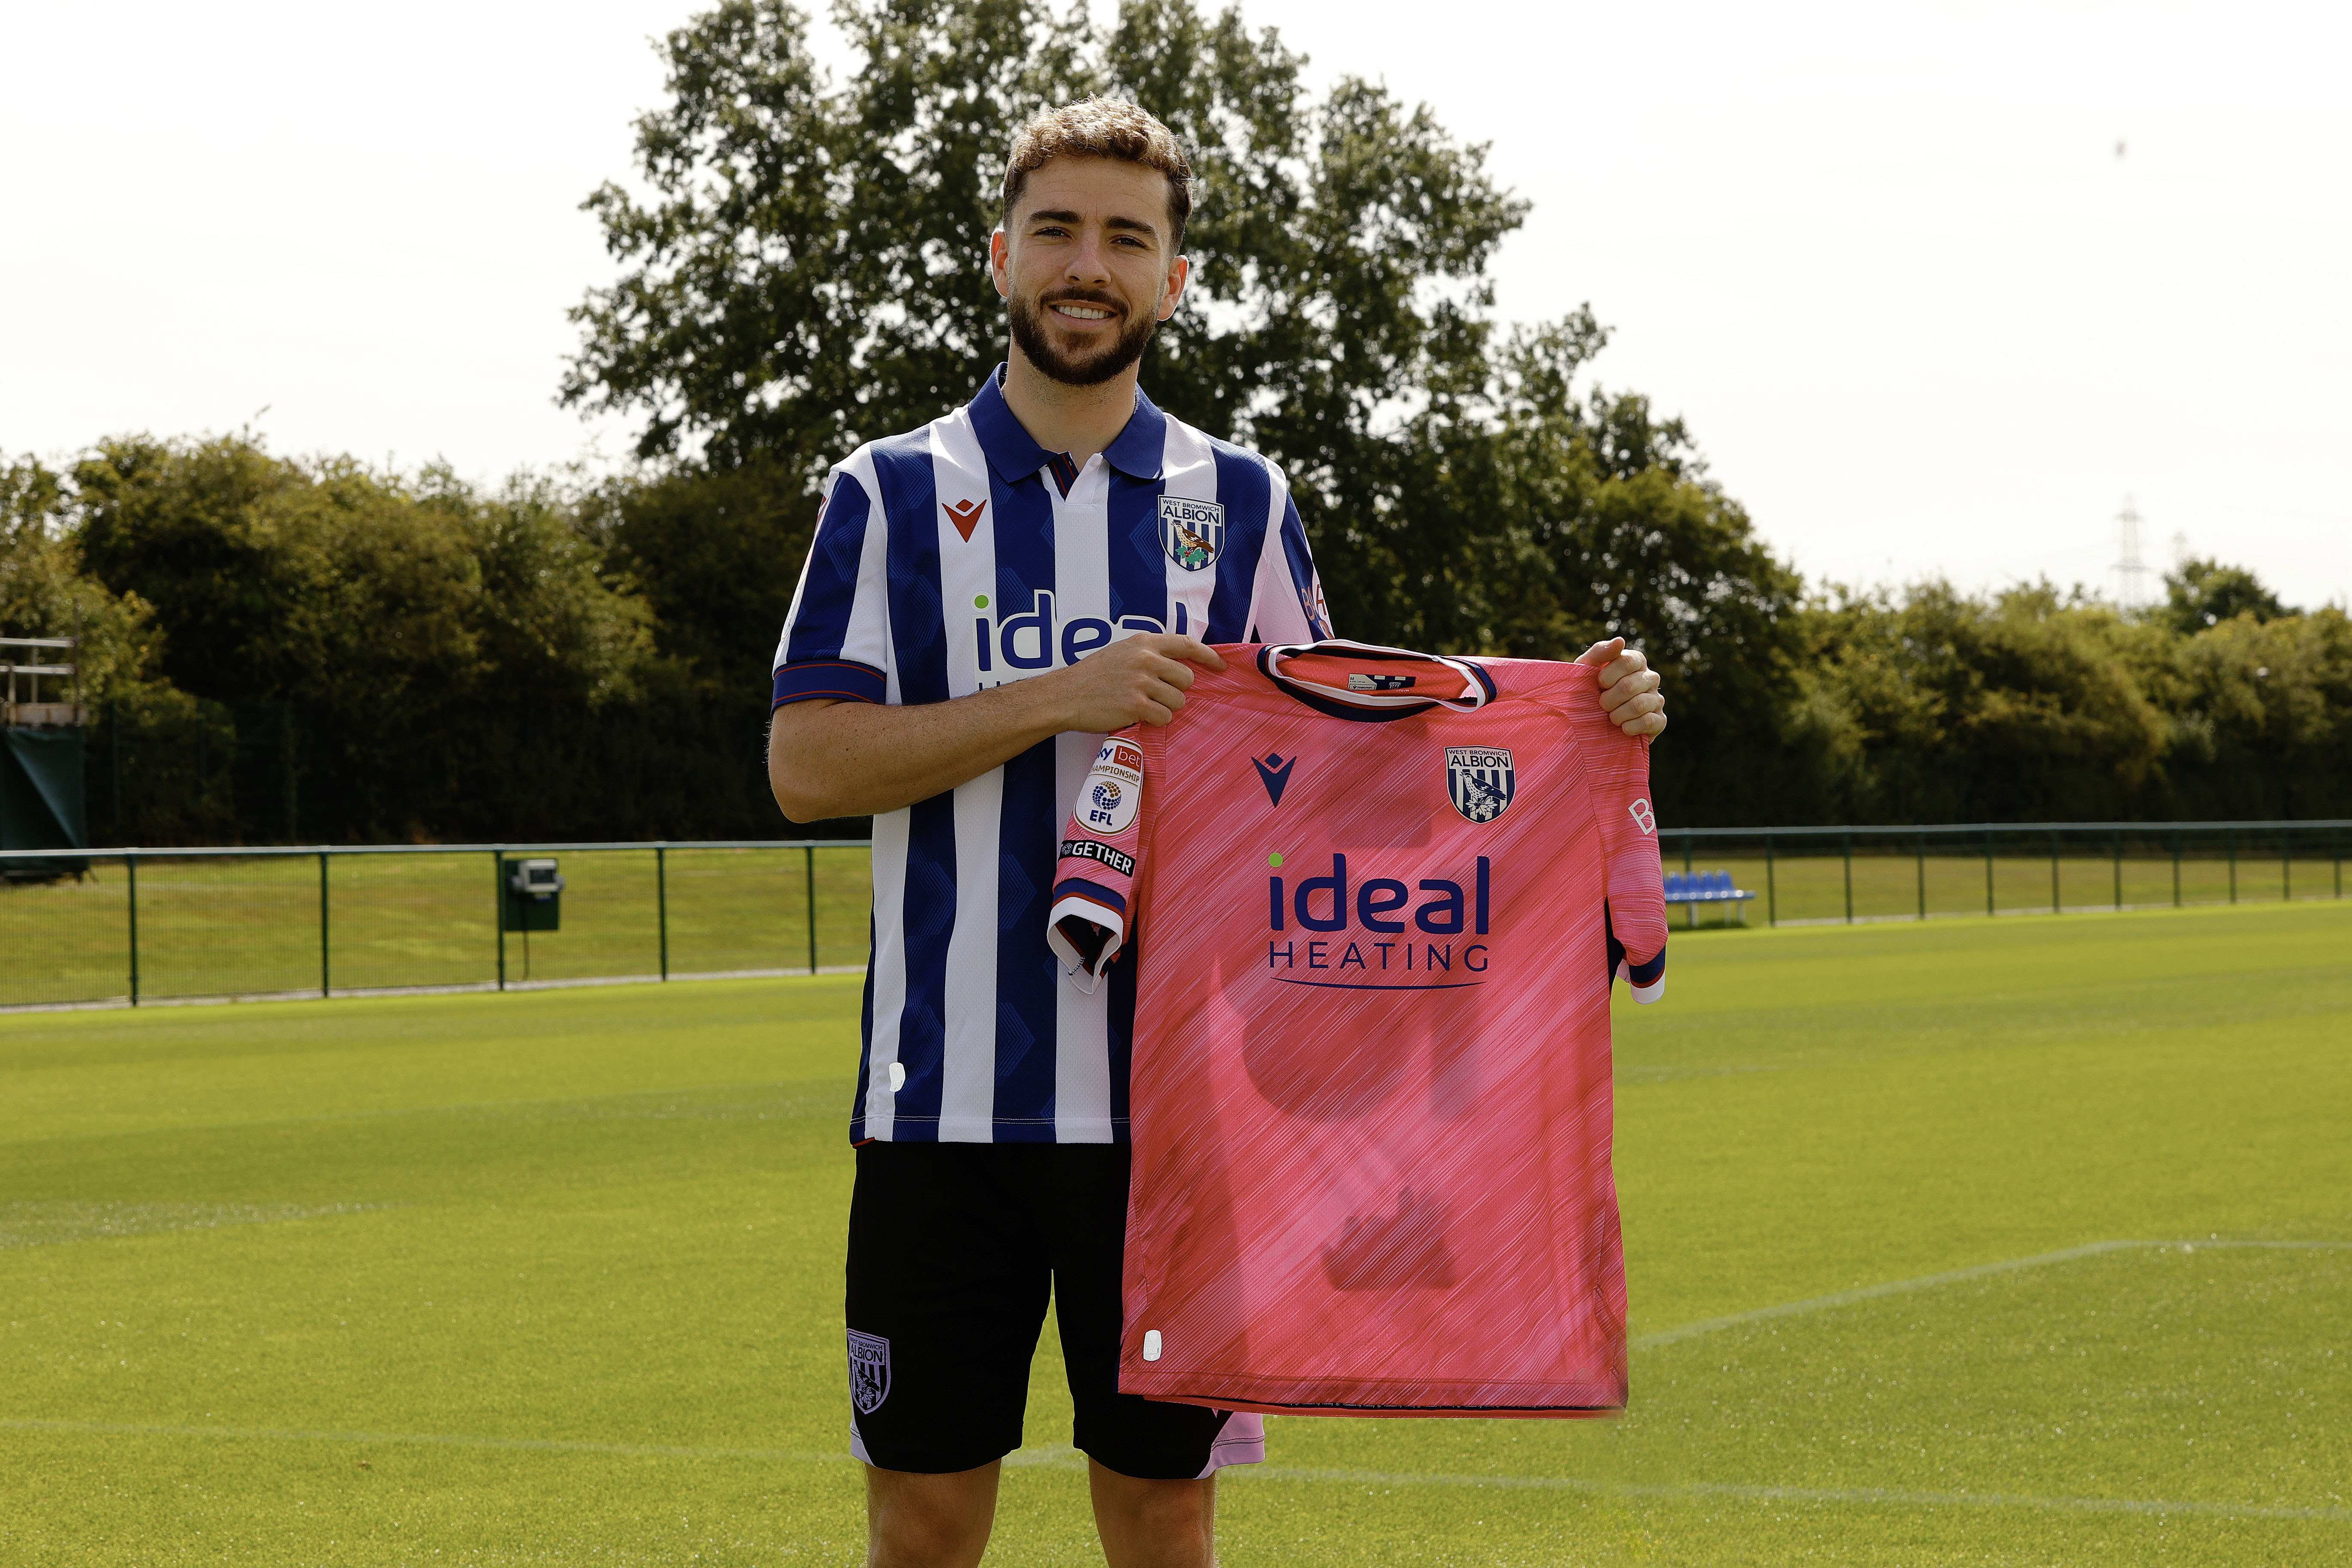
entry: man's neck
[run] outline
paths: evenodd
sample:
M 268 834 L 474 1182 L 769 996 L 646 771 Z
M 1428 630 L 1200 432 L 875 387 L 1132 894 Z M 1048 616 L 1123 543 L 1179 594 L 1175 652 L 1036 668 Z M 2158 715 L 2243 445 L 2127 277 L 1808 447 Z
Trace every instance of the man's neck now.
M 1053 380 L 1028 363 L 1016 344 L 1010 346 L 1003 391 L 1006 406 L 1027 433 L 1049 453 L 1066 453 L 1074 465 L 1080 468 L 1116 439 L 1133 415 L 1139 365 L 1131 367 L 1098 385 L 1075 386 Z

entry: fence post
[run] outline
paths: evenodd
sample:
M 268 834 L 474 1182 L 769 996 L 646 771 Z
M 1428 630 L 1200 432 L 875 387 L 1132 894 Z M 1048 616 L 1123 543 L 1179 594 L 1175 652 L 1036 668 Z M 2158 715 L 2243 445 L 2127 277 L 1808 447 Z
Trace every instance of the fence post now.
M 2233 906 L 2237 901 L 2237 858 L 2235 846 L 2235 829 L 2233 825 L 2225 829 L 2225 841 L 2228 861 L 2229 889 L 2229 902 Z
M 1927 918 L 1925 889 L 1925 856 L 1924 849 L 1925 838 L 1924 830 L 1916 834 L 1917 919 L 1922 921 Z
M 1986 911 L 1989 918 L 1995 914 L 1995 889 L 1994 838 L 1992 830 L 1989 827 L 1985 834 Z
M 2116 912 L 2121 912 L 2123 909 L 2122 889 L 2122 875 L 2123 853 L 2121 830 L 2118 826 L 2114 832 L 2114 902 Z
M 1695 835 L 1686 831 L 1683 836 L 1685 847 L 1685 868 L 1686 876 L 1693 871 L 1693 856 L 1695 841 Z
M 318 854 L 319 872 L 319 913 L 320 985 L 322 999 L 331 996 L 329 870 L 329 852 L 322 847 Z
M 2182 832 L 2176 824 L 2172 833 L 2172 874 L 2175 909 L 2182 908 L 2181 867 L 2182 845 Z
M 2284 826 L 2281 830 L 2282 837 L 2282 901 L 2292 902 L 2292 829 Z
M 660 979 L 667 983 L 669 969 L 667 926 L 666 875 L 666 847 L 656 844 L 656 889 Z
M 137 858 L 135 853 L 126 853 L 129 962 L 129 987 L 131 1006 L 137 1007 L 140 1004 L 141 984 L 138 929 L 136 908 L 136 874 Z
M 808 970 L 812 976 L 816 975 L 818 953 L 814 866 L 814 845 L 803 845 L 808 940 Z
M 507 987 L 507 963 L 505 933 L 503 919 L 504 887 L 503 849 L 493 849 L 494 876 L 494 895 L 493 914 L 497 935 L 497 989 L 503 993 Z
M 1777 893 L 1772 836 L 1768 832 L 1764 837 L 1765 859 L 1767 873 L 1768 913 L 1768 928 L 1777 926 Z
M 2331 827 L 2331 849 L 2334 864 L 2335 897 L 2339 900 L 2343 897 L 2342 874 L 2341 827 Z
M 2051 831 L 2051 881 L 2053 915 L 2063 912 L 2060 876 L 2060 831 L 2054 828 Z
M 1843 868 L 1845 923 L 1853 923 L 1851 833 L 1842 834 L 1842 850 Z

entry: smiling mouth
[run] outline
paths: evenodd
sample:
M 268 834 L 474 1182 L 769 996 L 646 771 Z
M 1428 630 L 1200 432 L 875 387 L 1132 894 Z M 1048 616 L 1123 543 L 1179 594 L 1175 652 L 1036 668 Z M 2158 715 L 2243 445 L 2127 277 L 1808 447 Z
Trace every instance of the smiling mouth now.
M 1054 313 L 1066 320 L 1089 322 L 1108 320 L 1116 313 L 1108 307 L 1089 302 L 1075 300 L 1051 301 L 1047 308 Z

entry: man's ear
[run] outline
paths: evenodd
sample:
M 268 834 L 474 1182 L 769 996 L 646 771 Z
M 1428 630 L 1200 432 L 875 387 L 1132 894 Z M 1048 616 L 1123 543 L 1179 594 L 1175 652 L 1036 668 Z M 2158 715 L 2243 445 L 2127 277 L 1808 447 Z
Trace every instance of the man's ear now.
M 992 231 L 990 240 L 989 268 L 993 285 L 1000 296 L 1009 298 L 1009 238 L 1003 227 L 1000 226 Z
M 1171 269 L 1156 319 L 1164 321 L 1171 318 L 1188 282 L 1190 268 L 1189 258 L 1180 255 L 1175 259 Z

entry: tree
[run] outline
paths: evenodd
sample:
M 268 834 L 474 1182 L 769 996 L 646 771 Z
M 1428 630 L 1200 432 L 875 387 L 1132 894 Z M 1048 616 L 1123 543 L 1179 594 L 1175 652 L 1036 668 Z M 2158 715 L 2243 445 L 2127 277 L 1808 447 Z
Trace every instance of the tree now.
M 2249 612 L 2222 618 L 2195 636 L 2173 637 L 2159 694 L 2172 724 L 2165 814 L 2206 818 L 2352 816 L 2352 622 L 2338 606 L 2263 619 Z
M 587 200 L 625 276 L 573 310 L 584 343 L 562 387 L 565 402 L 644 414 L 641 457 L 698 452 L 722 469 L 761 456 L 782 463 L 807 486 L 861 440 L 920 423 L 962 399 L 994 352 L 993 293 L 979 263 L 993 220 L 984 174 L 1023 115 L 1068 84 L 1093 85 L 1076 53 L 1084 26 L 1019 0 L 845 5 L 837 14 L 867 62 L 848 88 L 836 93 L 820 77 L 807 48 L 808 17 L 786 0 L 726 0 L 667 37 L 669 104 L 637 123 L 637 172 L 658 199 L 647 206 L 610 183 Z
M 35 637 L 81 637 L 76 657 L 86 701 L 132 700 L 163 688 L 152 673 L 162 646 L 152 606 L 133 594 L 114 594 L 86 574 L 74 528 L 72 479 L 27 456 L 0 468 L 0 635 Z
M 2247 569 L 2223 565 L 2212 559 L 2194 559 L 2184 562 L 2177 573 L 2165 575 L 2168 603 L 2161 614 L 2181 634 L 2193 635 L 2244 614 L 2262 623 L 2297 614 L 2286 606 Z
M 845 3 L 835 13 L 865 63 L 838 92 L 819 79 L 807 55 L 807 19 L 783 0 L 729 0 L 668 37 L 671 103 L 639 121 L 638 171 L 657 199 L 646 205 L 610 184 L 589 198 L 625 276 L 575 310 L 584 342 L 562 388 L 567 402 L 644 415 L 641 456 L 698 455 L 715 471 L 761 460 L 810 496 L 824 468 L 864 439 L 916 426 L 960 404 L 1002 353 L 1002 309 L 982 267 L 1011 132 L 1042 105 L 1103 89 L 1150 103 L 1192 147 L 1202 192 L 1186 242 L 1197 266 L 1186 305 L 1155 342 L 1146 384 L 1171 413 L 1284 460 L 1307 512 L 1345 521 L 1348 542 L 1370 546 L 1325 567 L 1336 614 L 1357 626 L 1388 626 L 1399 591 L 1411 598 L 1416 518 L 1397 504 L 1421 489 L 1408 424 L 1441 427 L 1487 382 L 1486 261 L 1525 210 L 1485 176 L 1482 149 L 1457 147 L 1425 109 L 1406 110 L 1380 88 L 1349 79 L 1315 105 L 1299 77 L 1304 61 L 1230 10 L 1212 23 L 1183 0 L 1129 0 L 1107 38 L 1028 1 Z
M 1677 682 L 1678 780 L 1690 784 L 1731 772 L 1727 748 L 1765 748 L 1797 580 L 1757 542 L 1745 513 L 1707 479 L 1687 431 L 1636 396 L 1572 387 L 1607 337 L 1588 310 L 1502 338 L 1491 315 L 1490 260 L 1527 211 L 1430 112 L 1349 78 L 1318 100 L 1303 83 L 1303 58 L 1230 9 L 1211 19 L 1184 0 L 1128 0 L 1106 34 L 1026 0 L 847 0 L 835 13 L 863 63 L 835 89 L 810 63 L 806 18 L 783 0 L 728 0 L 667 37 L 670 101 L 638 122 L 637 163 L 649 200 L 608 184 L 589 198 L 624 275 L 575 310 L 583 342 L 562 387 L 567 402 L 641 415 L 640 456 L 663 468 L 606 511 L 614 561 L 664 614 L 663 650 L 691 662 L 706 689 L 755 693 L 814 516 L 814 486 L 858 441 L 917 426 L 960 404 L 1002 353 L 1003 309 L 982 268 L 1006 144 L 1035 108 L 1096 90 L 1132 97 L 1168 121 L 1191 151 L 1202 189 L 1185 242 L 1195 267 L 1185 303 L 1149 351 L 1144 384 L 1171 413 L 1284 463 L 1314 542 L 1336 623 L 1351 636 L 1441 649 L 1565 658 L 1615 630 L 1641 639 Z M 670 605 L 716 607 L 704 625 L 671 617 Z
M 1852 821 L 2063 820 L 2126 816 L 2144 793 L 2159 784 L 2170 728 L 2153 689 L 2167 659 L 2164 637 L 2096 602 L 2040 584 L 1979 598 L 1932 580 L 1895 596 L 1837 592 L 1809 605 L 1788 739 L 1816 772 L 1813 819 Z
M 244 437 L 168 441 L 138 436 L 102 442 L 61 479 L 52 507 L 91 586 L 153 620 L 149 664 L 198 729 L 184 738 L 147 706 L 117 716 L 154 731 L 141 746 L 139 819 L 163 835 L 340 837 L 436 837 L 455 828 L 503 838 L 561 812 L 608 808 L 620 791 L 547 765 L 550 759 L 593 751 L 573 736 L 662 683 L 644 603 L 604 582 L 602 552 L 552 481 L 525 477 L 485 495 L 437 466 L 411 477 L 373 470 L 347 458 L 291 462 Z M 218 806 L 200 822 L 155 817 L 156 802 L 191 791 L 163 788 L 155 771 L 183 765 L 188 749 L 233 759 L 234 804 L 199 766 L 193 794 Z
M 791 603 L 813 528 L 815 510 L 803 491 L 801 476 L 757 458 L 730 468 L 683 468 L 608 482 L 587 500 L 583 523 L 601 546 L 607 579 L 646 600 L 661 651 L 678 667 L 702 698 L 763 717 L 767 710 L 763 677 Z
M 87 571 L 113 592 L 137 595 L 167 630 L 160 670 L 180 689 L 219 700 L 287 700 L 357 715 L 488 694 L 594 707 L 634 693 L 650 647 L 646 607 L 602 581 L 599 557 L 549 483 L 527 479 L 484 497 L 438 466 L 410 479 L 373 471 L 345 457 L 304 463 L 276 458 L 249 437 L 172 442 L 135 437 L 104 442 L 74 469 L 75 533 Z

